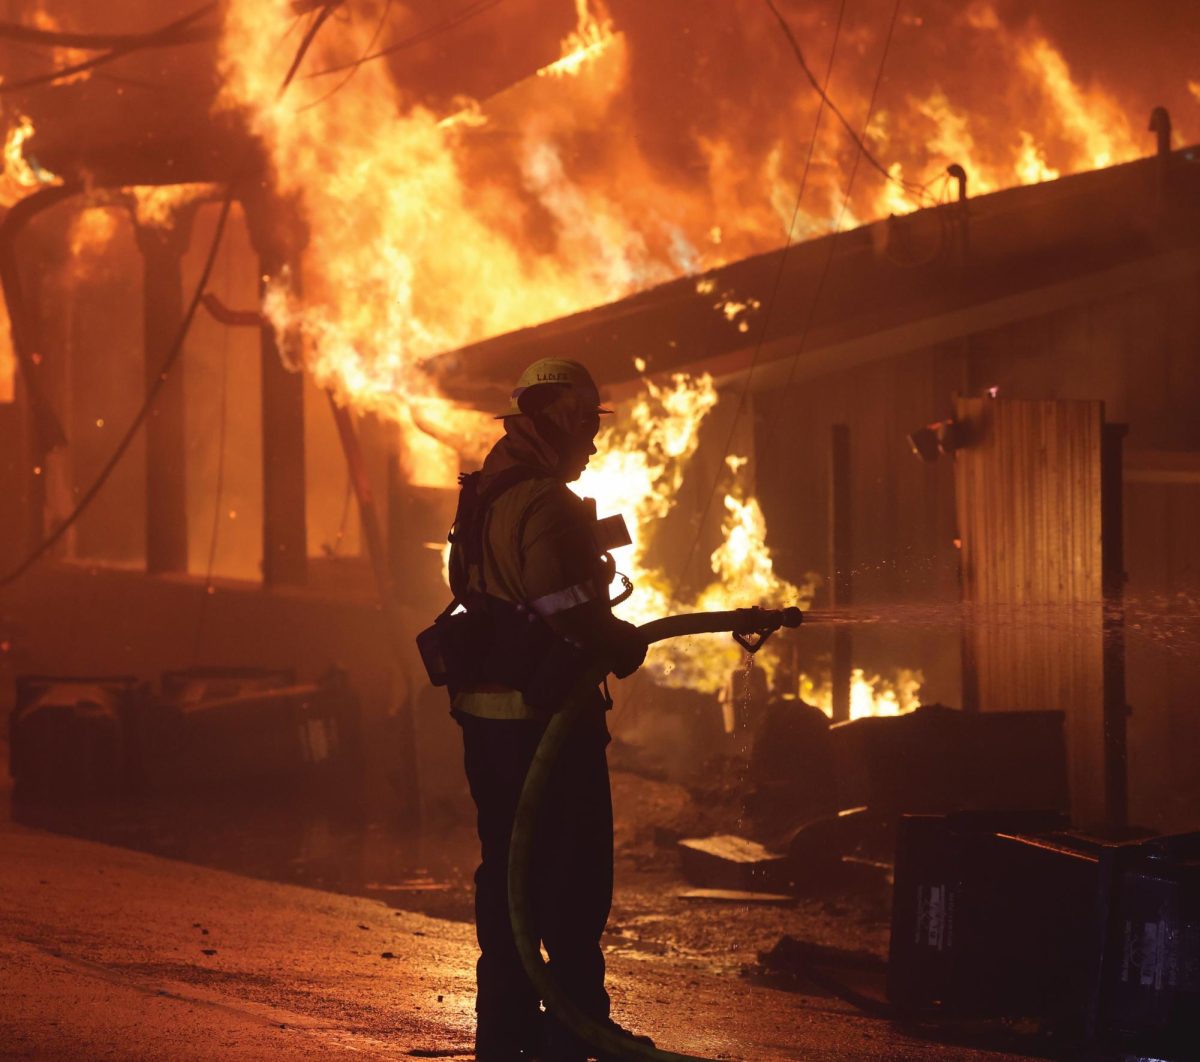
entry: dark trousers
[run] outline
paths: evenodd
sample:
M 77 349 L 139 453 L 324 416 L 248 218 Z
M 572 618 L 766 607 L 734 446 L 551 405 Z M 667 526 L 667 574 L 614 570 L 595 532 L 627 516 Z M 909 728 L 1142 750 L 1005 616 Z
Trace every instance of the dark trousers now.
M 537 926 L 555 979 L 580 1007 L 602 1020 L 608 1017 L 609 1001 L 604 985 L 605 966 L 600 941 L 611 908 L 613 873 L 613 830 L 611 797 L 605 749 L 609 739 L 602 712 L 588 718 L 564 747 L 549 781 L 535 840 L 534 897 Z M 515 814 L 525 777 L 546 724 L 527 720 L 491 720 L 455 713 L 463 730 L 466 774 L 477 810 L 482 859 L 476 874 L 476 927 L 481 954 L 477 964 L 478 1058 L 516 1061 L 520 1050 L 538 1051 L 542 1030 L 539 997 L 520 963 L 510 925 L 507 882 L 509 846 Z M 586 1053 L 549 1013 L 544 1030 L 544 1050 L 548 1059 L 583 1059 Z

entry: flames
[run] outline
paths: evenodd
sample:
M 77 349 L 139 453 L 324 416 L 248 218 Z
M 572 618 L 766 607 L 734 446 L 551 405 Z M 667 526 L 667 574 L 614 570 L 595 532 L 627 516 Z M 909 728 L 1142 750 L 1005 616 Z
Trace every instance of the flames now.
M 27 154 L 27 144 L 35 131 L 34 124 L 28 116 L 18 115 L 5 134 L 3 146 L 3 169 L 0 173 L 0 208 L 10 207 L 32 192 L 42 187 L 61 183 L 60 178 L 39 165 L 36 160 Z M 0 298 L 0 403 L 11 403 L 15 397 L 16 359 L 12 344 L 10 323 L 6 303 Z
M 0 206 L 8 208 L 38 188 L 62 183 L 59 177 L 41 167 L 36 160 L 26 154 L 27 143 L 34 134 L 34 124 L 28 116 L 20 115 L 5 134 L 3 150 L 3 171 L 0 175 Z
M 717 313 L 747 334 L 760 307 L 717 291 L 706 275 L 721 264 L 827 231 L 836 217 L 855 224 L 934 203 L 948 194 L 947 164 L 964 166 L 974 195 L 1119 162 L 1143 153 L 1142 142 L 1113 94 L 1081 78 L 1035 22 L 1007 25 L 988 2 L 948 7 L 943 32 L 981 63 L 939 64 L 919 55 L 924 19 L 902 19 L 905 46 L 920 59 L 890 77 L 864 139 L 891 179 L 867 170 L 847 193 L 855 153 L 829 115 L 818 129 L 803 199 L 798 199 L 817 104 L 779 39 L 746 15 L 742 20 L 763 72 L 742 71 L 737 86 L 715 67 L 692 70 L 693 108 L 666 137 L 686 162 L 675 165 L 653 146 L 667 131 L 643 128 L 643 112 L 659 95 L 634 79 L 656 65 L 643 58 L 668 42 L 652 31 L 655 4 L 629 10 L 620 30 L 603 7 L 575 0 L 576 27 L 562 43 L 560 57 L 489 100 L 457 99 L 441 111 L 401 91 L 384 62 L 365 62 L 341 83 L 308 74 L 353 64 L 373 47 L 380 7 L 347 5 L 318 32 L 298 78 L 282 96 L 277 90 L 292 59 L 298 17 L 290 0 L 229 0 L 221 49 L 221 106 L 237 110 L 266 148 L 275 196 L 301 223 L 303 244 L 279 249 L 288 264 L 267 279 L 264 311 L 304 369 L 339 401 L 394 422 L 406 475 L 417 485 L 450 485 L 463 457 L 475 462 L 495 435 L 493 422 L 444 398 L 436 373 L 457 371 L 446 351 L 614 300 L 680 275 L 694 275 Z M 655 564 L 651 530 L 668 517 L 697 444 L 699 426 L 717 401 L 711 379 L 679 377 L 646 386 L 619 424 L 608 431 L 579 489 L 630 520 L 634 541 L 628 566 L 638 588 L 621 613 L 635 622 L 678 610 L 808 602 L 814 586 L 790 586 L 773 572 L 762 511 L 747 484 L 745 462 L 734 456 L 719 496 L 723 541 L 711 555 L 712 581 L 694 594 L 678 589 L 684 575 Z M 878 28 L 865 23 L 847 29 L 830 89 L 850 119 L 863 115 L 881 48 Z M 656 649 L 650 665 L 666 680 L 711 687 L 736 655 L 725 640 L 716 658 L 694 647 Z M 919 674 L 889 684 L 857 672 L 853 700 L 855 713 L 900 711 L 915 705 Z M 802 38 L 831 43 L 818 12 L 795 14 Z M 696 35 L 718 36 L 720 26 L 696 25 Z M 806 692 L 821 703 L 821 683 L 809 682 Z M 971 78 L 990 84 L 985 102 Z
M 301 220 L 306 242 L 269 282 L 264 309 L 291 349 L 299 343 L 304 367 L 340 401 L 395 421 L 409 478 L 420 484 L 451 483 L 461 452 L 478 450 L 488 425 L 443 399 L 430 360 L 443 351 L 613 300 L 685 273 L 700 275 L 730 260 L 776 247 L 789 235 L 815 99 L 807 88 L 791 88 L 795 68 L 775 37 L 758 42 L 765 64 L 788 62 L 789 81 L 778 106 L 750 124 L 738 122 L 732 100 L 709 101 L 725 122 L 689 130 L 694 158 L 686 181 L 640 147 L 630 51 L 634 45 L 601 5 L 575 0 L 576 28 L 562 41 L 560 57 L 490 100 L 458 100 L 442 114 L 402 93 L 383 61 L 364 62 L 341 86 L 306 74 L 355 62 L 372 46 L 379 11 L 348 6 L 317 35 L 300 75 L 282 97 L 277 90 L 293 57 L 295 6 L 286 0 L 231 0 L 221 47 L 222 105 L 240 111 L 274 163 L 274 191 Z M 1009 75 L 997 91 L 1003 110 L 972 108 L 960 75 L 900 79 L 881 102 L 865 139 L 894 180 L 871 173 L 856 184 L 845 214 L 851 223 L 915 209 L 946 194 L 945 167 L 963 164 L 976 194 L 1137 156 L 1140 145 L 1118 103 L 1102 87 L 1078 81 L 1060 50 L 1032 23 L 1008 27 L 988 3 L 976 2 L 953 14 L 953 32 Z M 812 170 L 792 238 L 821 233 L 838 216 L 853 155 L 831 118 L 818 131 Z M 832 90 L 848 116 L 863 112 L 869 78 L 836 67 Z M 857 26 L 841 63 L 873 62 L 877 28 Z M 720 296 L 716 307 L 746 333 L 753 308 Z M 904 24 L 915 46 L 930 30 L 916 17 Z M 817 34 L 821 25 L 803 12 L 798 28 Z M 653 43 L 630 12 L 642 49 Z
M 0 405 L 14 402 L 15 392 L 16 358 L 12 343 L 10 323 L 5 300 L 0 297 Z
M 1077 80 L 1061 50 L 1032 24 L 1013 29 L 1003 23 L 990 3 L 975 2 L 961 14 L 962 45 L 990 55 L 1006 76 L 994 86 L 998 99 L 981 111 L 971 110 L 938 85 L 923 95 L 909 94 L 879 114 L 874 132 L 884 149 L 906 155 L 905 161 L 894 161 L 889 169 L 894 178 L 908 178 L 919 187 L 935 190 L 947 164 L 955 161 L 966 170 L 973 195 L 1055 179 L 1064 174 L 1109 166 L 1145 155 L 1146 141 L 1131 128 L 1129 117 L 1112 94 L 1099 85 L 1087 85 Z M 894 187 L 882 189 L 872 214 L 905 213 L 931 201 Z
M 218 191 L 217 186 L 206 183 L 181 183 L 183 184 L 134 186 L 127 190 L 132 200 L 134 218 L 141 227 L 168 228 L 175 223 L 180 211 L 207 198 L 216 198 Z
M 898 669 L 894 680 L 887 680 L 876 674 L 868 677 L 862 668 L 855 668 L 851 670 L 850 720 L 873 716 L 895 716 L 914 710 L 920 705 L 919 691 L 924 681 L 922 671 L 910 669 Z M 800 678 L 800 695 L 803 700 L 818 707 L 832 718 L 833 708 L 832 686 L 828 675 L 817 679 L 804 673 Z
M 644 378 L 643 391 L 597 439 L 598 451 L 575 487 L 580 494 L 595 498 L 599 515 L 622 513 L 630 526 L 632 546 L 617 552 L 618 564 L 634 582 L 634 594 L 617 609 L 621 617 L 637 625 L 668 614 L 698 610 L 717 611 L 763 604 L 807 606 L 813 598 L 814 580 L 799 588 L 776 576 L 766 540 L 766 524 L 757 501 L 748 493 L 748 460 L 735 454 L 728 457 L 720 543 L 710 556 L 711 581 L 698 594 L 686 595 L 678 591 L 686 572 L 666 569 L 652 560 L 655 533 L 671 515 L 698 445 L 702 423 L 718 402 L 712 377 L 677 374 L 663 385 Z M 646 665 L 659 681 L 717 693 L 743 652 L 726 635 L 669 641 L 653 646 Z M 671 552 L 678 569 L 688 550 Z M 768 652 L 763 659 L 770 673 L 775 670 L 775 660 Z
M 589 0 L 575 0 L 577 28 L 563 43 L 563 53 L 561 58 L 537 71 L 539 77 L 559 77 L 576 76 L 585 65 L 595 60 L 611 45 L 615 38 L 611 21 L 605 13 L 594 14 L 590 9 Z

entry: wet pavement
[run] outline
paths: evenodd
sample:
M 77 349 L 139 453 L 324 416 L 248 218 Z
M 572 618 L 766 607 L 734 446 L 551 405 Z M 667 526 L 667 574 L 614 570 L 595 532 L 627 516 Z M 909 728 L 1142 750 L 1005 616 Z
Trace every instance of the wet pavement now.
M 474 935 L 469 920 L 476 840 L 470 822 L 441 822 L 420 836 L 351 799 L 268 793 L 184 801 L 18 805 L 0 824 L 0 890 L 9 900 L 0 915 L 0 1058 L 220 1059 L 314 1057 L 472 1057 Z M 683 788 L 618 771 L 613 775 L 617 825 L 617 895 L 605 942 L 616 1018 L 674 1049 L 729 1059 L 981 1059 L 1030 1057 L 1028 1041 L 1006 1042 L 992 1030 L 951 1037 L 910 1034 L 817 987 L 762 972 L 756 957 L 785 934 L 880 961 L 886 949 L 887 899 L 882 894 L 804 899 L 784 907 L 685 900 L 671 838 L 690 825 L 704 826 Z M 878 961 L 858 986 L 877 995 L 882 987 Z
M 469 925 L 387 907 L 379 901 L 276 883 L 6 823 L 0 827 L 0 995 L 0 1059 L 204 1060 L 471 1057 L 474 939 Z M 616 1018 L 671 1048 L 710 1058 L 761 1060 L 806 1059 L 1003 1059 L 1021 1056 L 911 1036 L 836 999 L 779 989 L 715 970 L 700 958 L 612 956 L 609 981 Z
M 384 815 L 367 813 L 358 801 L 341 799 L 335 794 L 313 795 L 294 790 L 277 792 L 206 794 L 198 797 L 145 800 L 95 800 L 53 803 L 21 801 L 5 809 L 15 822 L 27 826 L 280 883 L 296 884 L 380 900 L 389 905 L 465 921 L 472 916 L 470 891 L 478 845 L 469 823 L 445 823 L 426 831 L 408 830 Z

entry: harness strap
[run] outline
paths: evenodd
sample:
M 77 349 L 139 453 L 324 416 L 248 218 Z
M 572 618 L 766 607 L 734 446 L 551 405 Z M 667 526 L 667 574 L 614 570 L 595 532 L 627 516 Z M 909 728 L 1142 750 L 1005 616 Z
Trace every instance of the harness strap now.
M 507 491 L 518 484 L 531 479 L 544 477 L 545 473 L 529 466 L 517 465 L 503 471 L 493 477 L 484 490 L 479 490 L 481 473 L 477 471 L 460 477 L 461 490 L 454 523 L 448 539 L 453 544 L 461 544 L 469 580 L 471 568 L 477 567 L 479 575 L 479 592 L 486 595 L 486 584 L 484 558 L 484 540 L 487 515 L 492 505 Z M 461 603 L 469 591 L 469 586 L 462 595 L 456 595 L 442 615 L 447 616 Z

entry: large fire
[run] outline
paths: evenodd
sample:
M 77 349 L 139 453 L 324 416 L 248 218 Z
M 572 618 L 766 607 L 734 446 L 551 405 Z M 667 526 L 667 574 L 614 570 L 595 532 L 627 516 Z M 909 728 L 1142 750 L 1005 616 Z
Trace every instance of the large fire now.
M 619 563 L 634 584 L 633 595 L 617 609 L 630 622 L 641 623 L 672 613 L 701 610 L 725 610 L 768 602 L 779 607 L 790 604 L 809 605 L 814 586 L 795 587 L 776 577 L 765 539 L 766 529 L 757 501 L 746 496 L 744 459 L 732 455 L 728 461 L 729 479 L 724 496 L 723 542 L 711 555 L 712 582 L 698 594 L 684 597 L 678 589 L 685 572 L 663 570 L 649 561 L 654 531 L 671 512 L 699 440 L 699 427 L 718 400 L 711 377 L 678 375 L 662 387 L 646 379 L 643 392 L 597 440 L 598 451 L 576 486 L 579 493 L 596 499 L 599 514 L 622 513 L 631 527 L 632 546 L 618 552 Z M 665 683 L 716 692 L 740 658 L 740 651 L 727 636 L 664 642 L 653 647 L 647 661 L 651 671 Z
M 813 171 L 797 211 L 800 165 L 817 103 L 802 86 L 780 104 L 789 126 L 764 140 L 730 110 L 727 123 L 694 130 L 692 150 L 697 161 L 686 182 L 646 152 L 636 137 L 634 39 L 618 31 L 602 4 L 575 0 L 576 28 L 563 42 L 560 57 L 520 84 L 486 101 L 461 100 L 442 114 L 405 96 L 382 62 L 365 62 L 333 92 L 319 79 L 298 78 L 286 94 L 277 92 L 293 53 L 281 45 L 298 17 L 290 0 L 230 0 L 222 45 L 223 106 L 241 110 L 273 161 L 275 192 L 299 211 L 308 239 L 294 266 L 269 279 L 264 310 L 279 331 L 301 340 L 305 368 L 341 402 L 395 421 L 408 477 L 416 484 L 449 485 L 463 455 L 476 459 L 494 435 L 495 424 L 444 399 L 426 365 L 438 353 L 616 299 L 678 275 L 701 274 L 725 262 L 827 230 L 841 210 L 852 153 L 832 120 L 817 128 Z M 1139 142 L 1117 102 L 1102 87 L 1077 81 L 1062 54 L 1034 23 L 1007 27 L 990 4 L 977 1 L 954 15 L 956 32 L 1009 71 L 1006 113 L 972 108 L 948 81 L 896 87 L 877 109 L 865 139 L 891 177 L 858 181 L 844 211 L 851 223 L 913 210 L 944 195 L 947 164 L 964 165 L 976 194 L 1117 162 L 1139 155 Z M 634 622 L 682 609 L 809 601 L 813 586 L 793 587 L 774 575 L 761 511 L 734 455 L 722 493 L 724 542 L 712 555 L 713 582 L 700 593 L 680 601 L 679 574 L 661 571 L 649 562 L 649 530 L 667 514 L 697 443 L 698 426 L 717 400 L 710 380 L 681 377 L 664 386 L 649 382 L 619 425 L 607 433 L 579 489 L 634 524 L 630 568 L 637 590 L 621 611 Z M 373 47 L 379 12 L 349 5 L 316 36 L 306 62 L 311 69 L 345 68 Z M 667 680 L 712 687 L 727 671 L 709 651 L 657 650 L 651 665 Z M 917 677 L 902 678 L 893 689 L 858 672 L 852 712 L 898 711 L 916 704 Z M 870 80 L 835 65 L 831 91 L 847 115 L 864 113 Z M 877 61 L 878 35 L 863 26 L 853 31 L 843 64 Z M 716 295 L 715 309 L 749 332 L 748 315 L 760 310 Z M 820 35 L 819 19 L 805 12 L 796 27 Z M 916 40 L 923 21 L 910 17 L 904 27 Z M 819 682 L 806 691 L 820 703 Z
M 797 214 L 799 177 L 817 100 L 797 76 L 767 121 L 747 123 L 728 102 L 719 121 L 689 132 L 695 162 L 686 181 L 641 144 L 638 102 L 645 94 L 632 50 L 652 45 L 634 12 L 631 38 L 596 0 L 575 0 L 576 29 L 562 42 L 561 56 L 490 100 L 457 102 L 449 113 L 438 113 L 402 92 L 384 61 L 366 61 L 338 88 L 303 73 L 353 64 L 373 47 L 381 8 L 347 4 L 317 35 L 300 76 L 282 96 L 277 92 L 294 50 L 280 46 L 300 17 L 290 0 L 231 0 L 221 50 L 222 106 L 239 109 L 269 150 L 277 195 L 296 204 L 308 239 L 295 267 L 271 278 L 264 308 L 278 329 L 303 338 L 306 368 L 343 403 L 382 414 L 398 424 L 409 478 L 420 484 L 452 483 L 459 453 L 478 447 L 487 425 L 443 399 L 426 363 L 437 353 L 613 300 L 662 281 L 781 245 L 796 214 L 792 239 L 828 230 L 839 209 L 852 159 L 843 130 L 829 118 L 817 129 L 814 167 Z M 962 48 L 975 48 L 1008 72 L 1003 108 L 972 106 L 960 71 L 900 83 L 881 98 L 865 140 L 893 177 L 858 180 L 845 215 L 854 223 L 914 209 L 943 195 L 946 164 L 963 164 L 976 193 L 1133 158 L 1141 145 L 1120 105 L 1103 87 L 1076 79 L 1059 49 L 1031 22 L 1013 28 L 985 1 L 954 13 L 951 28 Z M 848 31 L 829 87 L 847 116 L 864 112 L 871 64 L 879 59 L 879 29 L 861 24 Z M 764 32 L 756 42 L 767 68 L 792 60 L 781 38 Z M 814 12 L 795 14 L 797 33 L 821 43 L 828 33 Z M 920 45 L 924 23 L 914 16 L 901 27 L 910 48 Z
M 973 195 L 1121 162 L 1143 153 L 1142 117 L 1091 72 L 1081 72 L 1037 20 L 1005 19 L 989 0 L 938 4 L 900 19 L 894 43 L 870 12 L 852 13 L 839 37 L 816 5 L 790 5 L 787 15 L 813 66 L 830 64 L 829 92 L 850 129 L 862 120 L 886 50 L 890 66 L 869 126 L 858 131 L 879 166 L 855 179 L 857 148 L 806 82 L 765 6 L 745 5 L 707 20 L 689 20 L 686 4 L 626 5 L 618 24 L 601 0 L 573 0 L 575 24 L 558 55 L 491 98 L 431 104 L 400 88 L 387 61 L 367 58 L 411 12 L 378 0 L 342 4 L 320 27 L 289 90 L 279 91 L 303 32 L 329 5 L 277 0 L 227 0 L 220 51 L 220 108 L 238 112 L 266 149 L 274 195 L 301 221 L 303 248 L 283 249 L 290 262 L 267 279 L 263 311 L 317 383 L 345 404 L 394 422 L 406 475 L 417 485 L 450 485 L 462 459 L 475 462 L 496 434 L 494 422 L 443 397 L 432 364 L 445 351 L 618 299 L 681 275 L 693 275 L 718 312 L 746 334 L 763 307 L 712 289 L 712 268 L 844 225 L 917 209 L 948 195 L 947 165 L 964 166 Z M 679 377 L 668 383 L 649 382 L 603 443 L 580 489 L 635 524 L 630 573 L 638 588 L 622 612 L 635 621 L 681 609 L 808 601 L 813 585 L 793 586 L 776 577 L 766 545 L 766 526 L 741 457 L 732 454 L 716 498 L 725 537 L 711 556 L 712 582 L 694 593 L 680 591 L 684 575 L 653 564 L 650 529 L 668 514 L 716 395 L 710 380 Z M 6 132 L 0 206 L 57 180 L 27 154 L 33 123 L 17 115 Z M 176 209 L 211 192 L 205 186 L 129 190 L 139 224 L 171 224 Z M 702 684 L 713 662 L 690 650 L 657 652 L 652 665 L 666 680 Z M 900 678 L 891 691 L 859 673 L 854 696 L 901 709 L 915 702 L 915 678 Z M 83 251 L 104 245 L 115 218 L 99 209 L 79 214 L 70 233 Z M 1200 101 L 1200 82 L 1184 80 L 1172 100 Z M 0 352 L 0 397 L 12 360 Z M 1190 114 L 1174 115 L 1185 139 Z M 37 4 L 36 24 L 53 25 Z

